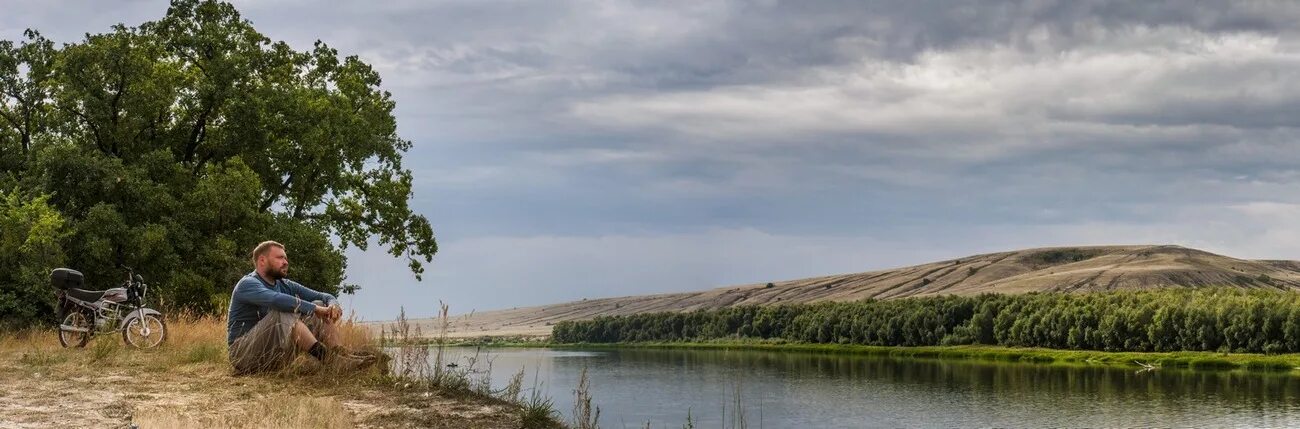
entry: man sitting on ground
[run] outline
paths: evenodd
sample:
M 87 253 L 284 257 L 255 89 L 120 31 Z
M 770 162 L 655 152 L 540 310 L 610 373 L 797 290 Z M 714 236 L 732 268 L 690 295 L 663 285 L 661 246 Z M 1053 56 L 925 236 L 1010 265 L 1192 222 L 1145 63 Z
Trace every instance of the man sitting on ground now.
M 285 278 L 288 270 L 288 259 L 283 245 L 271 240 L 257 245 L 252 254 L 255 270 L 242 278 L 236 285 L 232 293 L 228 317 L 229 360 L 237 374 L 244 374 L 279 370 L 291 363 L 299 352 L 305 352 L 323 363 L 344 370 L 358 369 L 376 361 L 373 356 L 353 354 L 341 346 L 338 322 L 343 312 L 334 296 L 313 290 Z

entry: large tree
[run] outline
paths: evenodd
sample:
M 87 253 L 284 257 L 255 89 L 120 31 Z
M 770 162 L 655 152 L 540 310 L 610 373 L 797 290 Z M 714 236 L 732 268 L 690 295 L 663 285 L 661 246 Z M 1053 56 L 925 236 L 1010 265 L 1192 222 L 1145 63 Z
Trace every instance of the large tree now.
M 271 238 L 287 245 L 294 265 L 293 276 L 306 284 L 332 292 L 356 290 L 344 281 L 345 248 L 377 242 L 395 257 L 404 257 L 417 280 L 437 248 L 429 221 L 409 208 L 412 179 L 401 158 L 412 144 L 397 135 L 391 94 L 381 89 L 379 73 L 355 56 L 344 56 L 320 41 L 304 52 L 263 36 L 227 2 L 174 0 L 163 18 L 131 27 L 120 25 L 75 43 L 57 46 L 33 30 L 21 42 L 0 41 L 0 185 L 16 194 L 40 196 L 66 220 L 61 242 L 67 264 L 85 272 L 93 287 L 109 287 L 121 280 L 118 263 L 133 266 L 150 280 L 170 306 L 208 312 L 219 308 L 237 277 L 250 270 L 247 253 L 256 242 Z

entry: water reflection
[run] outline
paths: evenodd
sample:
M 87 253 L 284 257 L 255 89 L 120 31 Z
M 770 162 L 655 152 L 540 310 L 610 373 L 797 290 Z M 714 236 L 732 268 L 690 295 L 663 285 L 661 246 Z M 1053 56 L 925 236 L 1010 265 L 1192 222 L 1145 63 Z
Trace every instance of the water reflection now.
M 856 427 L 943 426 L 1298 426 L 1300 421 L 1295 415 L 1300 388 L 1297 377 L 1279 374 L 1177 370 L 1165 369 L 1143 372 L 1122 368 L 1090 366 L 1062 366 L 942 360 L 917 360 L 872 356 L 760 351 L 632 349 L 486 349 L 482 352 L 492 361 L 494 385 L 501 386 L 520 367 L 538 375 L 562 412 L 570 410 L 572 390 L 583 367 L 588 367 L 596 403 L 601 407 L 603 427 L 643 427 L 648 420 L 656 427 L 681 427 L 689 408 L 699 427 L 718 427 L 728 413 L 738 387 L 750 427 Z M 472 349 L 451 349 L 450 358 L 456 360 L 475 353 Z

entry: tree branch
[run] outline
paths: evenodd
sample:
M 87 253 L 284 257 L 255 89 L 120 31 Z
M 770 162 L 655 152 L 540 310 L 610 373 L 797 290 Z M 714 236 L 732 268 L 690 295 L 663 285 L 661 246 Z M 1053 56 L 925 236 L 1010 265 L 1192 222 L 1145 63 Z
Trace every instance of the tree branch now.
M 190 137 L 186 147 L 185 154 L 183 158 L 184 162 L 188 163 L 192 162 L 196 151 L 200 143 L 205 139 L 206 133 L 206 123 L 208 117 L 214 109 L 215 103 L 210 101 L 208 97 L 204 97 L 204 108 L 191 130 Z
M 122 97 L 125 92 L 126 81 L 126 77 L 124 73 L 119 73 L 119 78 L 115 88 L 115 92 L 110 103 L 110 122 L 113 126 L 113 131 L 117 130 L 120 117 L 119 104 Z M 121 157 L 118 146 L 118 139 L 114 138 L 112 142 L 112 154 L 120 158 Z
M 315 168 L 312 172 L 308 179 L 304 188 L 303 197 L 297 202 L 292 216 L 296 219 L 302 219 L 304 210 L 306 209 L 307 193 L 311 191 L 311 188 L 315 181 L 319 176 L 321 172 L 321 168 Z
M 290 173 L 281 183 L 276 191 L 267 196 L 260 205 L 260 212 L 266 212 L 274 202 L 274 201 L 278 199 L 293 181 L 294 176 Z
M 106 154 L 115 154 L 107 150 L 102 142 L 99 129 L 87 115 L 75 109 L 63 107 L 59 108 L 73 114 L 81 119 L 91 130 L 94 137 L 97 148 Z

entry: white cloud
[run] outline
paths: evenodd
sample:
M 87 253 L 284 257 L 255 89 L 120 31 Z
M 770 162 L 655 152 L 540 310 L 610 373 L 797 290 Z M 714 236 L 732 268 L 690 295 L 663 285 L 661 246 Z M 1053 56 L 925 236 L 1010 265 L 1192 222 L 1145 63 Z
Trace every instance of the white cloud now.
M 870 58 L 854 64 L 812 69 L 800 80 L 760 85 L 725 86 L 693 90 L 613 95 L 574 103 L 571 112 L 575 119 L 606 126 L 668 131 L 715 140 L 816 143 L 820 136 L 869 133 L 903 137 L 897 145 L 924 145 L 933 157 L 968 156 L 978 159 L 1038 148 L 1088 144 L 1071 138 L 1086 137 L 1114 142 L 1149 141 L 1154 134 L 1164 142 L 1199 133 L 1232 131 L 1240 108 L 1300 102 L 1300 51 L 1280 44 L 1276 36 L 1248 33 L 1209 35 L 1182 28 L 1133 28 L 1098 32 L 1099 45 L 1060 51 L 1025 49 L 1003 43 L 922 52 L 911 63 Z

